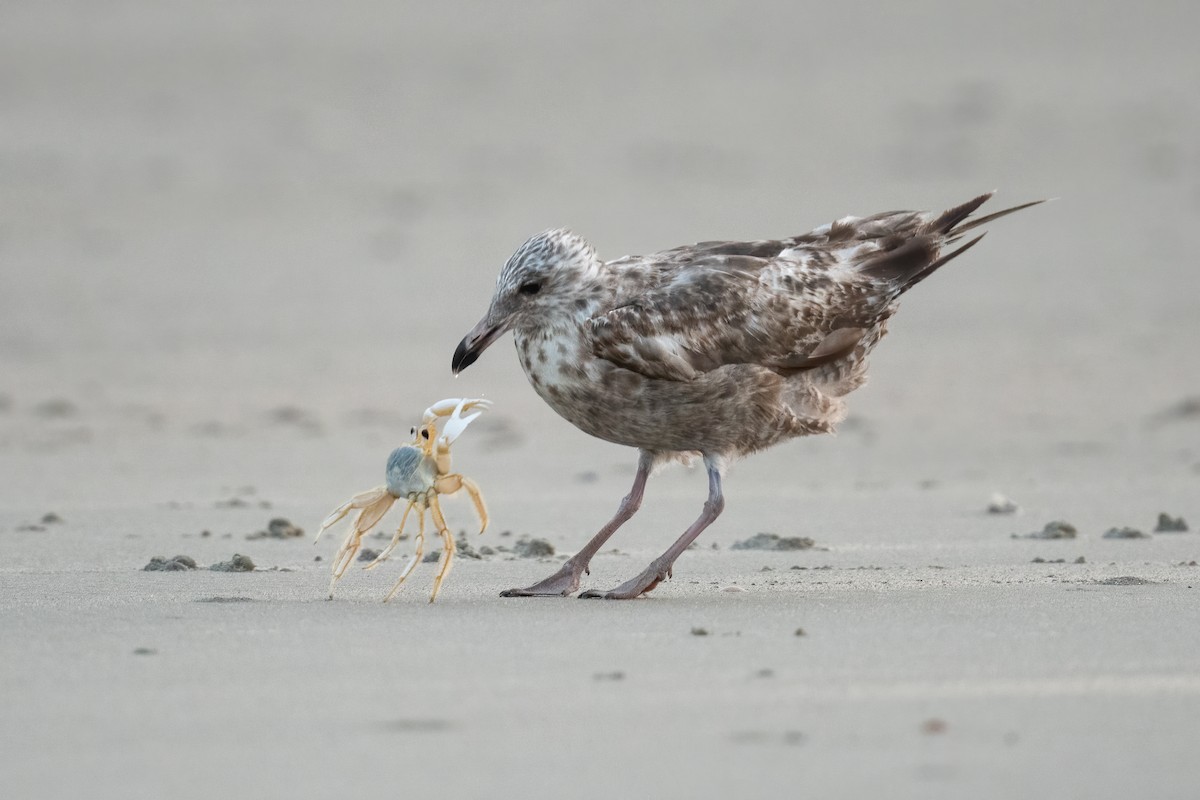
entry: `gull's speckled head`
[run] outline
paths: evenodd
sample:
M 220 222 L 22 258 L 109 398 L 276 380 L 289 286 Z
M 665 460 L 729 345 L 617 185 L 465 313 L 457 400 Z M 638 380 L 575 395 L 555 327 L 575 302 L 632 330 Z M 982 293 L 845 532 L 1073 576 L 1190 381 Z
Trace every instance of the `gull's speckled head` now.
M 474 362 L 482 352 L 504 332 L 527 322 L 543 325 L 558 313 L 570 311 L 580 289 L 600 273 L 602 265 L 592 245 L 580 236 L 566 229 L 553 229 L 537 234 L 526 241 L 508 260 L 500 272 L 488 312 L 459 345 L 452 360 L 452 369 L 456 374 Z

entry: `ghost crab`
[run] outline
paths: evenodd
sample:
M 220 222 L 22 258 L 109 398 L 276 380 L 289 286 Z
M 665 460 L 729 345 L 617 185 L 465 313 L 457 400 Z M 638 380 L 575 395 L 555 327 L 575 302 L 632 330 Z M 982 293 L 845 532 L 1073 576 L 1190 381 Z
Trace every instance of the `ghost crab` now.
M 492 405 L 488 400 L 451 398 L 441 401 L 425 410 L 421 426 L 413 429 L 414 441 L 393 451 L 387 462 L 386 485 L 359 494 L 332 512 L 323 522 L 317 536 L 352 512 L 358 510 L 345 539 L 334 558 L 329 593 L 332 600 L 334 588 L 360 549 L 362 537 L 376 526 L 397 500 L 407 501 L 400 523 L 389 545 L 363 569 L 370 570 L 386 559 L 401 539 L 409 513 L 415 508 L 418 514 L 418 532 L 415 539 L 415 551 L 383 602 L 391 600 L 423 556 L 425 513 L 427 508 L 443 541 L 443 550 L 430 599 L 433 603 L 444 579 L 450 572 L 456 547 L 440 507 L 438 496 L 453 494 L 464 488 L 471 499 L 481 523 L 480 534 L 487 528 L 488 519 L 485 503 L 478 486 L 470 479 L 460 474 L 450 472 L 450 447 L 472 421 Z M 448 417 L 439 433 L 437 426 L 439 419 Z M 468 417 L 462 414 L 474 410 Z

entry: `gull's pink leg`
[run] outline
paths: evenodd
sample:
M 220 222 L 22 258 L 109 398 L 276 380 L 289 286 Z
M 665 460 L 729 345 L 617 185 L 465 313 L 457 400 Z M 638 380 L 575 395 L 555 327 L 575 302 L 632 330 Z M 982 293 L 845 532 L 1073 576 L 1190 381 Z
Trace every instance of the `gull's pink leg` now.
M 632 517 L 641 505 L 647 480 L 655 459 L 654 453 L 642 450 L 639 455 L 639 464 L 631 491 L 622 501 L 614 517 L 578 552 L 564 563 L 559 570 L 547 578 L 529 587 L 502 591 L 501 597 L 563 596 L 569 595 L 578 589 L 581 576 L 589 571 L 588 566 L 591 559 L 618 528 Z
M 720 469 L 714 460 L 706 455 L 705 459 L 709 480 L 709 495 L 700 516 L 668 550 L 652 562 L 642 573 L 609 592 L 590 590 L 581 594 L 580 598 L 633 599 L 654 589 L 661 581 L 671 577 L 674 562 L 700 534 L 706 528 L 719 516 L 724 507 Z

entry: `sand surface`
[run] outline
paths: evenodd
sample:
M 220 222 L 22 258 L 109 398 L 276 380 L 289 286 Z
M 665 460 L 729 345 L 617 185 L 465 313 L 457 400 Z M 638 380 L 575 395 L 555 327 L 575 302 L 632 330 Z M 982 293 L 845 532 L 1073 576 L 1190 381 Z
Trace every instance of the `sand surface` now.
M 7 3 L 0 28 L 0 791 L 10 798 L 407 797 L 1195 797 L 1200 780 L 1200 400 L 1200 280 L 1193 240 L 1200 209 L 1200 70 L 1195 3 L 765 4 L 445 5 L 355 2 L 192 5 L 142 2 Z M 844 214 L 948 206 L 997 186 L 1003 203 L 1062 198 L 997 224 L 979 247 L 906 297 L 840 436 L 789 443 L 736 466 L 726 481 L 727 512 L 650 598 L 628 603 L 500 600 L 498 591 L 545 576 L 611 515 L 633 475 L 635 453 L 581 435 L 538 401 L 504 340 L 455 382 L 447 369 L 454 346 L 484 311 L 498 267 L 528 234 L 566 224 L 611 257 L 710 238 L 759 238 L 800 232 Z M 483 485 L 495 524 L 475 546 L 544 537 L 556 558 L 460 560 L 435 606 L 425 603 L 434 567 L 425 563 L 393 604 L 379 604 L 401 562 L 347 575 L 334 602 L 323 599 L 338 535 L 311 545 L 318 520 L 352 493 L 381 483 L 385 457 L 434 399 L 486 395 L 497 404 L 455 447 L 456 466 Z M 642 512 L 595 561 L 587 587 L 612 586 L 637 572 L 697 515 L 704 496 L 703 473 L 676 468 L 654 477 Z M 252 573 L 141 572 L 152 556 L 189 555 L 205 567 L 240 552 L 261 567 Z M 812 537 L 818 547 L 796 552 L 739 551 L 731 545 L 759 532 Z M 303 539 L 246 539 L 276 516 L 308 529 Z M 1075 540 L 1015 539 L 1059 518 L 1078 527 Z M 1161 511 L 1189 520 L 1188 533 L 1151 533 Z M 1015 516 L 985 513 L 997 490 L 1022 506 Z M 446 501 L 453 526 L 470 528 L 469 503 Z M 1123 525 L 1151 534 L 1138 540 L 1102 538 Z

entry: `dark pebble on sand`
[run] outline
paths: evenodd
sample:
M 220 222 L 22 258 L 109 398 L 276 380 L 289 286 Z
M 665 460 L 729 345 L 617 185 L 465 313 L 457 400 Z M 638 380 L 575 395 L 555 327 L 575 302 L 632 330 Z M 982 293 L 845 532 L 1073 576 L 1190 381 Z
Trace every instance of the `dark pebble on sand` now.
M 700 627 L 691 627 L 691 634 L 694 636 L 708 636 L 709 632 L 706 628 Z
M 182 571 L 193 570 L 197 568 L 197 564 L 195 560 L 188 556 L 178 555 L 169 559 L 160 556 L 152 557 L 149 562 L 143 567 L 143 571 Z
M 212 571 L 233 572 L 247 572 L 252 571 L 256 568 L 253 562 L 249 557 L 239 554 L 235 554 L 230 560 L 213 564 L 208 569 Z
M 152 648 L 146 647 L 138 647 L 131 652 L 135 655 L 153 655 L 157 654 L 157 650 Z
M 269 522 L 266 530 L 261 530 L 246 536 L 247 539 L 281 539 L 298 538 L 304 536 L 304 530 L 294 525 L 288 520 L 284 518 L 273 518 Z
M 465 534 L 461 534 L 456 540 L 456 555 L 465 558 L 475 560 L 481 560 L 484 556 L 472 546 L 466 538 Z
M 1019 536 L 1013 533 L 1013 538 L 1048 539 L 1055 539 L 1076 538 L 1077 530 L 1072 524 L 1057 519 L 1046 524 L 1041 531 L 1031 533 L 1024 536 Z
M 524 538 L 517 541 L 512 551 L 519 557 L 526 558 L 539 558 L 552 556 L 556 553 L 553 545 L 544 539 L 530 539 Z
M 732 545 L 732 549 L 739 550 L 749 549 L 754 550 L 789 551 L 809 549 L 813 547 L 815 543 L 810 537 L 781 537 L 777 534 L 763 532 L 741 541 L 736 542 Z
M 65 521 L 60 516 L 53 512 L 48 512 L 42 516 L 40 522 L 44 525 L 61 524 Z
M 1117 528 L 1115 527 L 1110 529 L 1103 534 L 1103 538 L 1110 539 L 1139 539 L 1150 538 L 1149 535 L 1137 529 L 1129 527 L 1125 527 Z
M 441 550 L 436 550 L 426 553 L 422 560 L 422 563 L 432 563 L 437 562 L 440 558 L 441 554 Z
M 1183 517 L 1173 517 L 1164 512 L 1158 515 L 1157 523 L 1155 529 L 1155 533 L 1168 532 L 1187 532 L 1189 528 Z
M 380 555 L 380 551 L 367 547 L 363 547 L 360 551 L 356 560 L 366 562 L 373 561 Z

